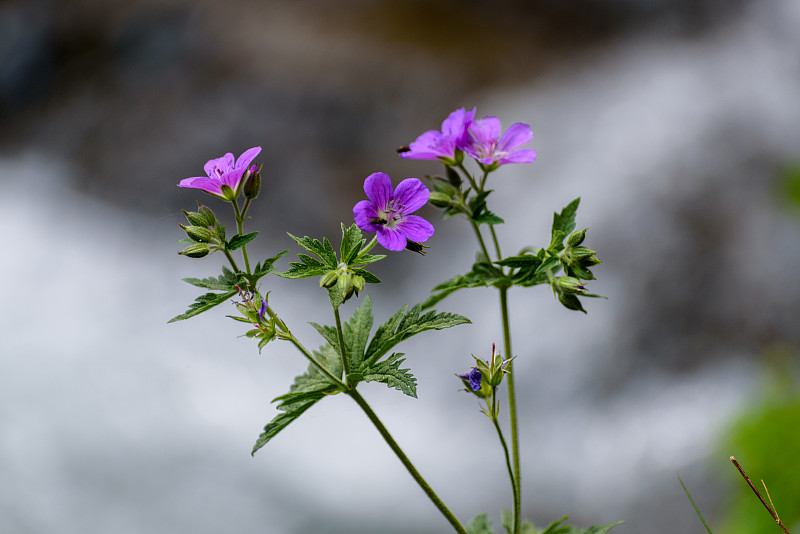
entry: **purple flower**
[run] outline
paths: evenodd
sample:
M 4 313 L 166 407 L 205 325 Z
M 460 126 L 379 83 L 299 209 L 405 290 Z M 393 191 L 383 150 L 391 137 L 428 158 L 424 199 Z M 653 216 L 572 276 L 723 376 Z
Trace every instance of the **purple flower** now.
M 363 231 L 377 233 L 377 241 L 388 250 L 397 251 L 403 250 L 409 241 L 420 243 L 425 241 L 434 234 L 434 227 L 423 218 L 412 214 L 426 203 L 430 194 L 424 184 L 417 178 L 408 178 L 399 183 L 393 192 L 390 178 L 386 173 L 378 172 L 372 174 L 365 179 L 364 190 L 369 200 L 359 201 L 353 208 L 354 218 L 357 225 Z
M 243 177 L 253 159 L 260 153 L 262 147 L 254 147 L 247 150 L 235 161 L 232 153 L 228 153 L 220 158 L 209 160 L 204 167 L 207 177 L 194 177 L 181 180 L 178 187 L 197 188 L 224 199 L 229 200 L 224 194 L 222 190 L 223 185 L 229 186 L 232 191 L 236 192 Z
M 481 390 L 481 384 L 482 376 L 480 372 L 477 368 L 473 368 L 468 372 L 463 374 L 457 375 L 463 380 L 469 383 L 470 389 L 474 392 Z
M 501 123 L 497 117 L 489 116 L 482 119 L 476 119 L 471 122 L 468 128 L 467 134 L 459 147 L 484 166 L 488 167 L 501 165 L 507 163 L 529 163 L 534 161 L 536 157 L 536 150 L 517 148 L 533 139 L 533 135 L 529 125 L 521 123 L 514 123 L 501 137 Z
M 400 153 L 400 157 L 411 159 L 428 159 L 432 160 L 439 159 L 454 164 L 456 160 L 456 152 L 467 133 L 467 129 L 475 114 L 475 107 L 470 111 L 461 108 L 451 113 L 443 122 L 441 132 L 432 130 L 424 133 L 409 145 L 409 150 Z
M 264 317 L 267 310 L 267 302 L 266 300 L 262 298 L 261 300 L 261 304 L 259 309 L 258 316 L 259 320 L 263 322 L 264 321 Z

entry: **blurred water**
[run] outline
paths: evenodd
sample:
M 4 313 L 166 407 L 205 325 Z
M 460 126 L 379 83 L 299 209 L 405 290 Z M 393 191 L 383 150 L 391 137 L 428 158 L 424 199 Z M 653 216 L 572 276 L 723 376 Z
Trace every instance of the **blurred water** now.
M 540 524 L 570 513 L 578 524 L 628 519 L 618 532 L 686 533 L 697 522 L 674 477 L 677 470 L 715 491 L 709 472 L 717 459 L 708 456 L 725 423 L 753 388 L 757 354 L 771 339 L 799 343 L 796 325 L 800 288 L 787 283 L 800 266 L 798 222 L 774 208 L 770 178 L 778 163 L 798 157 L 800 113 L 800 14 L 794 2 L 751 5 L 736 21 L 693 40 L 645 33 L 598 48 L 529 84 L 473 95 L 479 113 L 532 122 L 539 159 L 533 166 L 507 168 L 498 173 L 495 202 L 510 227 L 530 229 L 527 235 L 500 232 L 508 250 L 546 241 L 552 211 L 581 194 L 578 226 L 590 226 L 588 241 L 604 260 L 592 289 L 611 298 L 587 303 L 588 317 L 562 310 L 544 288 L 511 293 L 522 419 L 524 493 L 529 512 Z M 1 303 L 0 376 L 0 532 L 74 532 L 444 532 L 447 527 L 360 412 L 345 398 L 326 399 L 251 459 L 250 446 L 274 412 L 267 401 L 282 393 L 304 365 L 288 346 L 272 345 L 261 356 L 220 310 L 180 324 L 164 324 L 196 296 L 180 277 L 212 275 L 211 268 L 175 255 L 180 215 L 165 209 L 157 218 L 113 208 L 72 188 L 80 168 L 42 147 L 0 159 L 3 188 L 0 210 L 19 230 L 8 232 L 0 273 L 7 282 Z M 412 339 L 403 346 L 420 383 L 419 401 L 371 384 L 365 394 L 434 488 L 464 521 L 481 511 L 496 512 L 510 501 L 499 448 L 487 424 L 453 376 L 500 339 L 495 295 L 486 289 L 452 296 L 441 308 L 464 312 L 475 324 Z M 452 220 L 439 223 L 427 257 L 398 256 L 379 274 L 404 276 L 375 290 L 378 322 L 402 304 L 423 300 L 432 285 L 468 268 L 475 250 L 469 232 Z M 310 321 L 331 322 L 314 285 L 270 279 L 274 306 L 312 347 Z M 269 256 L 289 245 L 279 232 L 259 227 L 266 238 L 256 251 Z M 424 164 L 391 162 L 410 175 L 423 175 Z M 450 109 L 417 129 L 434 128 Z

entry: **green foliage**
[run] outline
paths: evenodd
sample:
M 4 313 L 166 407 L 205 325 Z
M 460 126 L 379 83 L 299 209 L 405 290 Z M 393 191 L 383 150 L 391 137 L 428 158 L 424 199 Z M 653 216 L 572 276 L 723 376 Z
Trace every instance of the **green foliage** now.
M 431 312 L 422 314 L 419 304 L 407 311 L 405 306 L 377 328 L 370 342 L 370 333 L 374 322 L 371 300 L 367 295 L 361 305 L 341 327 L 350 370 L 349 385 L 354 388 L 359 382 L 381 382 L 412 397 L 416 397 L 416 380 L 409 370 L 399 368 L 404 361 L 402 353 L 388 353 L 397 344 L 419 333 L 429 330 L 438 330 L 470 322 L 467 318 L 456 314 Z M 276 398 L 272 402 L 279 402 L 277 408 L 280 412 L 264 429 L 253 448 L 253 454 L 323 397 L 344 391 L 312 363 L 305 373 L 297 377 L 289 393 Z M 327 326 L 311 323 L 327 343 L 312 353 L 318 362 L 333 376 L 342 377 L 343 369 L 337 329 L 333 326 Z
M 492 190 L 486 190 L 473 197 L 469 203 L 469 207 L 471 212 L 467 219 L 477 224 L 487 224 L 491 225 L 504 223 L 504 220 L 492 212 L 488 210 L 486 200 Z
M 551 233 L 551 243 L 549 248 L 563 248 L 563 239 L 575 229 L 575 219 L 580 201 L 580 198 L 576 198 L 562 209 L 561 213 L 554 213 L 553 223 Z
M 792 526 L 800 523 L 800 483 L 800 440 L 797 436 L 797 429 L 800 424 L 800 392 L 795 383 L 785 383 L 788 377 L 796 377 L 796 370 L 789 368 L 774 369 L 775 375 L 760 400 L 749 403 L 750 408 L 734 422 L 720 452 L 721 457 L 735 456 L 765 498 L 766 494 L 758 481 L 764 480 L 781 521 L 794 531 Z M 770 534 L 781 531 L 738 472 L 728 464 L 726 485 L 729 491 L 729 499 L 725 508 L 727 515 L 721 528 L 716 529 L 724 534 Z M 788 351 L 784 356 L 792 361 L 796 359 L 797 353 Z
M 183 278 L 185 282 L 195 286 L 216 291 L 222 291 L 222 293 L 207 293 L 196 298 L 186 312 L 170 319 L 168 323 L 187 319 L 209 310 L 235 296 L 239 291 L 236 286 L 254 288 L 261 277 L 275 270 L 274 263 L 288 251 L 284 251 L 257 264 L 252 274 L 242 273 L 235 273 L 223 265 L 221 275 L 217 277 L 209 277 L 201 279 L 195 278 Z
M 184 313 L 174 317 L 167 322 L 169 323 L 180 320 L 184 320 L 197 315 L 210 309 L 226 301 L 238 293 L 235 289 L 233 291 L 229 291 L 222 293 L 207 293 L 196 298 L 194 302 L 189 305 L 189 309 Z
M 341 391 L 337 385 L 331 382 L 315 365 L 310 364 L 307 371 L 303 374 L 298 376 L 291 387 L 290 392 L 276 398 L 271 402 L 278 402 L 277 409 L 281 412 L 266 425 L 257 440 L 252 450 L 252 455 L 265 445 L 281 431 L 298 418 L 316 403 L 327 395 L 331 395 Z M 337 354 L 330 346 L 326 345 L 313 353 L 318 362 L 335 376 L 341 376 L 342 371 L 341 362 Z
M 623 521 L 616 522 L 606 525 L 594 525 L 584 529 L 562 524 L 567 520 L 566 516 L 550 524 L 550 525 L 543 530 L 539 530 L 529 521 L 524 521 L 520 526 L 521 534 L 605 534 L 614 527 L 623 523 Z M 487 519 L 487 514 L 483 513 L 476 516 L 466 529 L 469 534 L 495 534 L 491 527 L 492 521 Z M 502 517 L 503 519 L 502 524 L 507 534 L 512 534 L 513 515 L 507 510 L 502 510 Z
M 481 254 L 473 265 L 470 272 L 453 278 L 434 287 L 433 293 L 422 305 L 422 309 L 426 309 L 430 308 L 451 294 L 459 290 L 467 288 L 486 287 L 507 287 L 512 284 L 512 280 L 500 269 L 490 262 Z
M 342 238 L 340 249 L 340 260 L 338 260 L 330 242 L 326 237 L 321 241 L 307 237 L 301 238 L 288 234 L 300 247 L 313 254 L 316 258 L 302 253 L 298 254 L 299 262 L 291 262 L 289 270 L 277 275 L 291 279 L 295 279 L 320 276 L 320 287 L 327 288 L 332 306 L 336 309 L 353 294 L 357 295 L 366 283 L 380 283 L 379 279 L 373 274 L 367 271 L 363 266 L 383 259 L 386 255 L 372 255 L 368 253 L 370 247 L 365 247 L 366 240 L 362 235 L 361 230 L 354 224 L 347 228 L 341 224 Z
M 243 235 L 238 234 L 231 238 L 231 240 L 227 242 L 227 250 L 232 251 L 240 248 L 247 244 L 257 237 L 259 232 L 254 232 Z

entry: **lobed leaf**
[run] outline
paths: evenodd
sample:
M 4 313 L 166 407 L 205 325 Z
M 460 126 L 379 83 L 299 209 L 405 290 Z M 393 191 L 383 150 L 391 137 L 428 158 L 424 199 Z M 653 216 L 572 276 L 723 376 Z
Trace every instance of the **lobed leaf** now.
M 560 213 L 554 213 L 552 231 L 551 248 L 556 241 L 559 245 L 563 245 L 563 239 L 573 231 L 575 227 L 575 219 L 580 201 L 580 196 L 564 207 Z
M 207 293 L 196 298 L 194 302 L 189 305 L 189 309 L 184 313 L 174 317 L 167 322 L 169 323 L 180 320 L 184 320 L 197 315 L 210 309 L 222 303 L 237 294 L 237 290 L 233 290 L 222 293 Z
M 192 278 L 183 278 L 184 281 L 195 286 L 213 290 L 236 291 L 235 285 L 239 284 L 239 276 L 223 265 L 222 270 L 222 274 L 218 277 L 210 277 L 202 279 Z
M 405 360 L 402 353 L 393 353 L 387 358 L 374 364 L 370 365 L 365 362 L 360 366 L 359 371 L 360 377 L 363 381 L 370 382 L 379 382 L 384 383 L 389 387 L 399 390 L 409 396 L 417 398 L 416 388 L 417 382 L 415 377 L 410 373 L 410 369 L 400 369 L 399 367 Z

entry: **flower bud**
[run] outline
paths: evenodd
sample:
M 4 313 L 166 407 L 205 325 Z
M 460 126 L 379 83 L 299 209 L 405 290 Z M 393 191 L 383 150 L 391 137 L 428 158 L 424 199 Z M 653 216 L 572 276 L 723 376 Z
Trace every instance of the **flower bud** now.
M 337 283 L 338 278 L 339 274 L 338 271 L 330 271 L 322 276 L 320 280 L 320 288 L 330 288 Z
M 256 198 L 260 192 L 261 180 L 260 173 L 258 167 L 254 165 L 250 170 L 248 175 L 244 181 L 243 191 L 246 199 L 251 200 Z
M 209 254 L 210 250 L 207 244 L 203 243 L 197 243 L 191 245 L 185 249 L 177 253 L 186 256 L 193 258 L 201 258 Z
M 199 214 L 205 218 L 206 222 L 205 224 L 200 224 L 200 226 L 211 227 L 216 224 L 216 218 L 212 210 L 206 206 L 198 203 L 198 210 Z
M 180 225 L 184 230 L 188 236 L 195 241 L 202 243 L 206 243 L 211 242 L 214 238 L 213 233 L 208 229 L 203 227 L 197 226 L 190 226 Z
M 584 240 L 587 229 L 577 230 L 571 233 L 567 238 L 567 245 L 571 247 L 576 247 L 580 245 Z
M 363 276 L 358 275 L 354 275 L 352 278 L 353 285 L 355 288 L 356 293 L 357 293 L 364 290 L 365 285 L 365 280 Z
M 421 243 L 415 242 L 407 239 L 406 249 L 424 256 L 427 252 L 423 249 L 430 248 L 430 247 Z
M 557 285 L 556 292 L 572 295 L 580 295 L 585 294 L 586 288 L 582 285 L 580 280 L 574 277 L 567 276 L 558 278 L 556 283 Z
M 209 226 L 207 223 L 207 219 L 202 215 L 200 213 L 183 210 L 187 220 L 190 224 L 196 226 L 205 227 Z
M 451 200 L 450 196 L 443 192 L 438 191 L 434 191 L 430 193 L 429 202 L 432 206 L 439 208 L 445 208 L 451 206 Z

